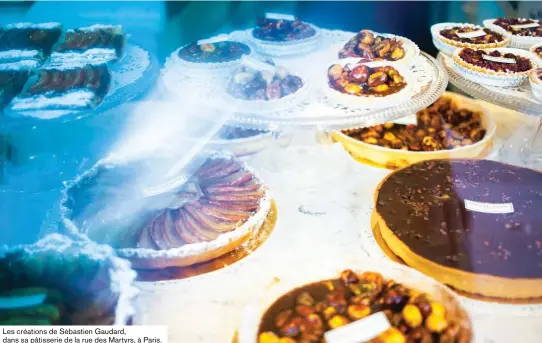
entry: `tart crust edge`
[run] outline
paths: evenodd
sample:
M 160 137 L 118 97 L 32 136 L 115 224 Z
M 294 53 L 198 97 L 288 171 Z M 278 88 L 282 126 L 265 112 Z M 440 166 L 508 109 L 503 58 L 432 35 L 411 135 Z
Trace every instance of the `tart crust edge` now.
M 532 278 L 509 278 L 484 274 L 478 274 L 440 265 L 415 253 L 393 233 L 377 209 L 377 203 L 381 187 L 388 179 L 398 171 L 390 173 L 379 183 L 374 193 L 374 208 L 373 212 L 374 220 L 378 223 L 382 237 L 392 252 L 399 257 L 409 266 L 433 278 L 442 283 L 450 285 L 460 290 L 475 294 L 479 294 L 487 296 L 511 299 L 522 299 L 538 297 L 542 296 L 542 278 L 538 279 Z
M 443 42 L 449 45 L 459 48 L 468 48 L 479 49 L 494 48 L 505 47 L 510 41 L 510 37 L 500 34 L 502 33 L 494 32 L 503 36 L 504 40 L 499 42 L 493 43 L 488 43 L 480 44 L 461 42 L 449 39 L 441 35 L 441 31 L 447 29 L 447 26 L 438 31 L 437 38 Z M 476 28 L 476 25 L 455 25 L 454 27 L 469 27 Z M 480 27 L 480 29 L 484 29 L 484 27 Z
M 504 78 L 517 78 L 526 77 L 536 66 L 532 58 L 527 57 L 519 55 L 517 55 L 521 57 L 528 58 L 531 64 L 531 69 L 521 72 L 510 73 L 502 72 L 498 72 L 477 66 L 476 66 L 465 61 L 458 54 L 464 49 L 459 49 L 454 53 L 452 57 L 454 61 L 460 66 L 467 69 L 478 72 L 483 74 L 488 75 L 496 76 Z

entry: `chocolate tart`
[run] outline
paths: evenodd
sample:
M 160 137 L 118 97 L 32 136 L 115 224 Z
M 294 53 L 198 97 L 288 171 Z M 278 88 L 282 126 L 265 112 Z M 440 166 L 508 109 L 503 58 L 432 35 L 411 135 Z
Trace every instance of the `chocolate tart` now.
M 393 123 L 388 123 L 368 128 L 335 131 L 331 133 L 333 139 L 341 144 L 357 161 L 374 166 L 390 169 L 398 169 L 423 160 L 454 158 L 483 158 L 492 150 L 496 129 L 496 125 L 489 111 L 476 101 L 458 94 L 447 92 L 434 103 L 416 114 L 417 125 L 412 124 L 408 125 Z
M 63 206 L 68 226 L 74 234 L 84 234 L 92 240 L 115 247 L 119 256 L 130 260 L 136 269 L 154 269 L 186 266 L 208 261 L 231 251 L 243 244 L 263 223 L 270 208 L 270 197 L 267 189 L 255 175 L 242 163 L 230 156 L 214 155 L 208 158 L 204 155 L 201 167 L 196 164 L 194 172 L 181 187 L 169 193 L 142 199 L 124 198 L 126 194 L 116 194 L 109 189 L 110 183 L 116 183 L 118 188 L 130 190 L 143 174 L 155 175 L 156 170 L 147 170 L 149 162 L 143 161 L 117 165 L 113 168 L 107 165 L 97 165 L 72 183 L 65 191 Z M 132 202 L 121 215 L 114 211 L 110 203 L 118 204 L 126 201 Z M 89 196 L 96 200 L 89 203 Z M 165 162 L 157 159 L 156 164 Z M 133 171 L 139 170 L 139 175 Z
M 509 35 L 504 35 L 487 28 L 472 24 L 456 23 L 443 23 L 439 24 L 436 24 L 431 27 L 431 31 L 435 44 L 439 50 L 448 55 L 452 55 L 453 51 L 458 48 L 466 48 L 480 49 L 504 47 L 508 45 L 510 41 Z M 476 31 L 484 35 L 468 38 L 470 37 L 459 37 L 464 34 L 475 33 Z
M 510 48 L 528 49 L 532 45 L 542 42 L 542 28 L 540 20 L 523 18 L 498 18 L 494 19 L 488 19 L 483 21 L 483 25 L 499 33 L 510 35 Z M 535 27 L 527 27 L 521 28 L 522 25 L 531 25 Z M 519 25 L 519 27 L 515 27 L 513 26 Z
M 52 234 L 34 244 L 13 247 L 0 254 L 0 324 L 5 325 L 126 325 L 130 323 L 135 312 L 133 303 L 139 291 L 134 286 L 135 274 L 127 261 L 115 257 L 112 249 L 83 241 L 74 241 L 58 234 Z
M 523 50 L 506 48 L 490 49 L 479 49 L 463 48 L 455 51 L 453 55 L 454 66 L 461 75 L 473 81 L 483 84 L 504 87 L 514 87 L 522 85 L 528 81 L 528 76 L 530 71 L 536 68 L 536 63 L 531 54 Z M 498 60 L 503 58 L 507 61 L 512 61 L 512 63 L 505 63 Z
M 527 169 L 485 160 L 432 160 L 417 163 L 388 175 L 377 188 L 375 195 L 375 216 L 383 238 L 390 249 L 407 264 L 434 278 L 459 290 L 484 296 L 512 299 L 518 299 L 542 296 L 542 233 L 540 229 L 542 214 L 536 210 L 542 207 L 542 193 L 531 186 L 542 182 L 542 173 Z
M 332 262 L 305 266 L 288 274 L 278 275 L 260 299 L 246 308 L 241 319 L 237 337 L 237 343 L 298 342 L 321 342 L 323 334 L 357 320 L 363 321 L 368 315 L 383 312 L 389 319 L 391 328 L 386 331 L 379 330 L 373 332 L 367 327 L 364 331 L 360 331 L 361 341 L 374 343 L 379 342 L 417 342 L 416 338 L 423 338 L 425 342 L 455 342 L 468 343 L 474 341 L 472 327 L 467 313 L 461 306 L 456 295 L 444 286 L 435 281 L 405 266 L 380 260 L 361 259 L 344 263 L 354 266 L 349 271 L 339 266 L 339 259 Z M 450 327 L 439 327 L 439 333 L 429 333 L 435 328 L 436 316 L 446 321 Z M 410 310 L 415 313 L 416 320 L 411 321 Z M 418 311 L 407 305 L 421 306 Z M 425 306 L 430 301 L 434 306 Z M 407 313 L 403 319 L 402 313 Z

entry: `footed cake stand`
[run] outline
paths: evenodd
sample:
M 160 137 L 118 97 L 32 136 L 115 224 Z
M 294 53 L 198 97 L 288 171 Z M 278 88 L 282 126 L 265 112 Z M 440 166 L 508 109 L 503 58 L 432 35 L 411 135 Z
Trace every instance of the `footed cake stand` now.
M 516 130 L 516 134 L 511 137 L 505 143 L 501 149 L 500 155 L 500 159 L 505 162 L 517 165 L 522 165 L 536 169 L 542 169 L 542 100 L 537 99 L 531 91 L 529 84 L 518 87 L 510 88 L 487 86 L 468 80 L 458 73 L 453 67 L 453 62 L 451 58 L 440 53 L 437 58 L 448 74 L 450 82 L 464 92 L 472 96 L 505 108 L 527 114 L 536 117 L 536 125 L 532 126 L 525 126 L 524 130 Z
M 292 187 L 292 195 L 301 196 L 299 210 L 304 213 L 317 215 L 326 213 L 330 205 L 339 202 L 342 193 L 338 188 L 341 183 L 337 181 L 347 176 L 346 171 L 349 157 L 340 144 L 331 144 L 328 133 L 334 130 L 365 127 L 380 124 L 413 114 L 436 101 L 444 92 L 448 82 L 446 73 L 438 62 L 426 53 L 420 52 L 415 44 L 407 40 L 411 44 L 409 52 L 411 57 L 406 65 L 415 80 L 412 95 L 407 101 L 396 104 L 390 102 L 389 107 L 375 109 L 355 107 L 350 107 L 327 96 L 325 90 L 327 86 L 327 68 L 337 60 L 338 50 L 356 33 L 350 32 L 320 29 L 321 40 L 319 49 L 309 53 L 298 55 L 272 56 L 274 63 L 297 74 L 307 81 L 310 94 L 304 101 L 294 101 L 286 110 L 283 103 L 277 110 L 269 109 L 255 113 L 242 108 L 235 109 L 227 124 L 243 128 L 272 131 L 275 139 L 268 149 L 253 157 L 251 164 L 260 170 L 262 176 L 269 172 L 274 180 L 280 180 Z M 222 88 L 230 74 L 205 81 L 200 80 L 187 88 L 186 84 L 191 79 L 182 76 L 190 73 L 175 63 L 175 56 L 171 56 L 162 72 L 162 84 L 167 93 L 186 96 L 188 89 L 204 99 L 217 99 L 219 93 L 224 92 Z M 243 42 L 255 49 L 250 37 L 250 30 L 229 33 L 230 39 Z M 325 181 L 321 176 L 318 170 L 326 170 Z

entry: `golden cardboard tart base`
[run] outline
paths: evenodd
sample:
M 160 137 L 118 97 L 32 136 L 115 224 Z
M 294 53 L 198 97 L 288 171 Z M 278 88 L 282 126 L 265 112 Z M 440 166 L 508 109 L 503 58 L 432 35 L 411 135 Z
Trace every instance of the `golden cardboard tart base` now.
M 480 159 L 488 156 L 493 147 L 496 129 L 496 125 L 488 110 L 473 100 L 461 95 L 450 92 L 446 92 L 443 97 L 450 98 L 457 103 L 459 107 L 467 108 L 474 111 L 479 111 L 483 113 L 482 120 L 482 124 L 486 130 L 486 136 L 480 141 L 474 144 L 451 150 L 442 150 L 427 152 L 417 152 L 386 148 L 381 146 L 369 144 L 348 136 L 339 131 L 335 131 L 331 133 L 333 141 L 341 143 L 344 147 L 356 161 L 369 165 L 393 170 L 403 168 L 409 165 L 426 160 L 437 159 L 466 158 Z
M 416 267 L 405 262 L 402 258 L 395 254 L 386 241 L 382 234 L 380 226 L 380 221 L 381 219 L 376 210 L 374 210 L 371 217 L 371 228 L 376 242 L 382 251 L 388 258 L 394 262 L 409 266 L 417 269 L 425 274 L 430 276 L 442 282 L 459 294 L 465 297 L 477 300 L 500 303 L 515 304 L 542 304 L 542 296 L 530 297 L 526 298 L 522 297 L 515 298 L 511 297 L 507 294 L 506 296 L 494 296 L 484 295 L 479 293 L 483 289 L 479 287 L 484 283 L 477 283 L 473 284 L 475 288 L 471 288 L 472 291 L 466 291 L 448 283 L 446 281 L 449 277 L 444 278 L 440 277 L 437 271 L 428 273 L 424 270 Z M 468 277 L 478 279 L 476 278 L 490 277 L 493 279 L 502 279 L 494 276 L 484 275 L 478 275 L 467 272 L 453 270 L 455 274 L 472 274 Z M 515 280 L 502 278 L 504 280 L 508 283 L 513 282 Z M 452 270 L 454 269 L 450 268 L 439 266 L 439 269 L 448 269 Z M 501 282 L 499 281 L 491 281 L 494 282 Z M 491 287 L 491 284 L 487 286 Z
M 170 267 L 162 269 L 150 270 L 137 270 L 138 274 L 137 281 L 144 282 L 169 281 L 174 280 L 183 279 L 200 275 L 221 269 L 230 265 L 238 261 L 247 256 L 263 244 L 271 234 L 277 222 L 277 207 L 275 201 L 272 199 L 270 209 L 262 226 L 244 243 L 236 248 L 232 251 L 212 260 L 205 262 L 184 267 Z

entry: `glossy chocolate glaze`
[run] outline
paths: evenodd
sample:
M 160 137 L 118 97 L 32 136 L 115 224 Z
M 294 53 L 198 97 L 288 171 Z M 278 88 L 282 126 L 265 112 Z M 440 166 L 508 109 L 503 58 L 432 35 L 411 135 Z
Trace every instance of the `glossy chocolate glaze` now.
M 435 160 L 414 164 L 391 175 L 382 185 L 378 194 L 376 209 L 392 232 L 415 253 L 441 265 L 471 272 L 511 278 L 542 278 L 542 173 L 532 170 L 484 160 L 477 161 L 465 160 Z M 515 213 L 505 214 L 490 214 L 465 210 L 464 199 L 489 203 L 513 203 Z

